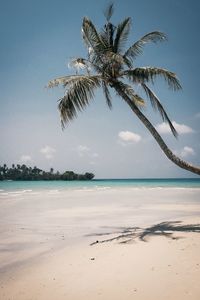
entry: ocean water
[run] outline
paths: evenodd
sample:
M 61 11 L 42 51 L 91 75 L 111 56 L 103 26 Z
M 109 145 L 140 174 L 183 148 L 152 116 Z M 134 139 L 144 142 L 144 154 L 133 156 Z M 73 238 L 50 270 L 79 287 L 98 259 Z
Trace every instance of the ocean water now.
M 57 191 L 88 189 L 92 189 L 93 190 L 98 189 L 121 188 L 200 188 L 200 178 L 181 179 L 177 178 L 175 179 L 169 179 L 164 179 L 96 179 L 89 181 L 0 181 L 0 194 L 7 192 L 19 192 L 44 191 L 52 190 Z

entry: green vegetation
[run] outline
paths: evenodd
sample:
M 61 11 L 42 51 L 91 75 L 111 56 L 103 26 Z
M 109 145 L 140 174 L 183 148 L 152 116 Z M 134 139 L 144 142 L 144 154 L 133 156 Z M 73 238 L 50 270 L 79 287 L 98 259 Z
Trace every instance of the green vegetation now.
M 181 86 L 176 76 L 176 74 L 166 69 L 152 66 L 140 67 L 136 67 L 135 60 L 143 51 L 145 45 L 150 42 L 155 43 L 166 41 L 166 35 L 159 31 L 154 31 L 145 35 L 135 42 L 127 49 L 125 47 L 130 32 L 131 24 L 131 17 L 126 18 L 116 26 L 110 21 L 113 13 L 113 4 L 110 4 L 105 12 L 106 21 L 104 26 L 100 30 L 95 27 L 91 20 L 85 17 L 82 23 L 82 33 L 83 41 L 86 47 L 87 54 L 86 58 L 79 57 L 75 58 L 71 61 L 71 67 L 75 68 L 76 72 L 72 75 L 60 77 L 49 81 L 48 87 L 63 86 L 65 90 L 64 95 L 59 101 L 58 107 L 60 112 L 62 126 L 72 120 L 91 103 L 91 99 L 94 97 L 94 93 L 97 88 L 102 88 L 109 108 L 112 108 L 111 90 L 128 105 L 131 110 L 143 124 L 153 137 L 167 157 L 174 163 L 180 167 L 187 170 L 200 175 L 200 168 L 184 161 L 175 155 L 168 147 L 156 129 L 145 115 L 142 109 L 148 99 L 153 108 L 161 115 L 164 122 L 168 123 L 172 133 L 176 138 L 178 134 L 176 130 L 161 102 L 151 88 L 157 77 L 163 78 L 171 90 L 180 90 Z M 143 91 L 140 95 L 137 92 Z M 146 95 L 146 100 L 142 97 Z
M 86 172 L 85 174 L 77 174 L 72 171 L 66 171 L 62 174 L 61 174 L 57 171 L 55 174 L 53 168 L 51 168 L 49 172 L 44 171 L 36 167 L 36 166 L 32 168 L 31 167 L 27 167 L 25 164 L 21 165 L 17 164 L 15 167 L 14 163 L 11 168 L 8 168 L 6 164 L 2 165 L 4 166 L 0 166 L 0 180 L 90 180 L 94 178 L 94 174 Z

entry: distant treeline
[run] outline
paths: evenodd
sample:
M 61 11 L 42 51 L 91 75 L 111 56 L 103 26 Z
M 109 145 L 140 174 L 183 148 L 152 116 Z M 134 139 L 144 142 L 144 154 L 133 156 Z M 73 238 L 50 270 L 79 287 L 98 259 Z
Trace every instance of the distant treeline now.
M 52 167 L 49 172 L 44 171 L 36 167 L 29 167 L 24 164 L 20 165 L 19 164 L 15 165 L 13 164 L 11 168 L 7 167 L 6 163 L 2 166 L 0 166 L 0 180 L 90 180 L 94 178 L 94 174 L 86 172 L 85 174 L 77 174 L 72 171 L 66 171 L 62 174 L 58 172 L 54 173 L 54 169 Z

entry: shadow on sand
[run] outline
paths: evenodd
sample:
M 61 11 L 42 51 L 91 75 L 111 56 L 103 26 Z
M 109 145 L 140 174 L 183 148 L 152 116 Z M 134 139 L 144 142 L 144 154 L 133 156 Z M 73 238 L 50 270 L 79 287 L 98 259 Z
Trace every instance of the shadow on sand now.
M 200 233 L 200 224 L 191 224 L 183 225 L 181 221 L 173 221 L 169 222 L 163 222 L 152 226 L 147 228 L 133 227 L 127 227 L 129 228 L 122 227 L 115 231 L 98 234 L 92 234 L 92 236 L 101 236 L 103 237 L 108 236 L 110 237 L 102 240 L 97 240 L 89 245 L 94 245 L 98 243 L 103 243 L 108 242 L 117 241 L 120 243 L 128 243 L 132 242 L 137 239 L 141 240 L 139 241 L 147 242 L 150 237 L 159 236 L 163 236 L 170 239 L 175 240 L 182 238 L 180 237 L 174 236 L 174 233 L 182 232 L 191 232 Z

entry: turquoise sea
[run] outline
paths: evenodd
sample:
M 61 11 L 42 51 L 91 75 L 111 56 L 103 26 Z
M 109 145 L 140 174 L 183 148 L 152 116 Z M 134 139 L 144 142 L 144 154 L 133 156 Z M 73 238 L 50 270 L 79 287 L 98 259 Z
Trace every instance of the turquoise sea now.
M 162 188 L 200 188 L 200 178 L 180 179 L 179 178 L 173 179 L 166 179 L 97 179 L 89 181 L 0 181 L 0 193 L 12 191 L 19 191 L 26 190 L 24 191 L 33 190 L 31 191 L 40 190 L 65 190 L 84 189 L 91 188 L 89 189 L 108 188 L 126 188 L 124 187 L 133 188 L 157 188 L 155 187 Z

